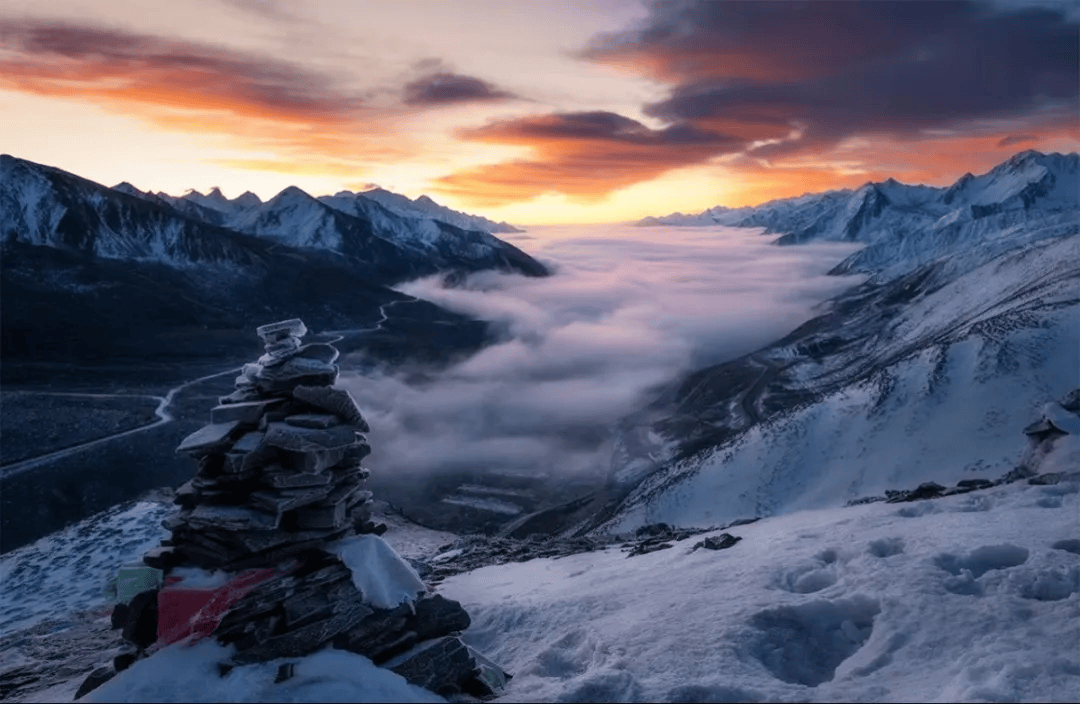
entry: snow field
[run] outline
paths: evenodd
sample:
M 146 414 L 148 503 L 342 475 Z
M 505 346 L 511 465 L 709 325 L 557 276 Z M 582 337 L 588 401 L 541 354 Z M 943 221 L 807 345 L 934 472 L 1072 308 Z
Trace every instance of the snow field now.
M 908 504 L 877 504 L 799 512 L 729 529 L 744 540 L 726 551 L 690 550 L 693 540 L 675 543 L 673 548 L 629 559 L 618 550 L 490 567 L 448 578 L 438 591 L 463 603 L 474 620 L 464 637 L 514 674 L 503 701 L 1018 701 L 1073 701 L 1080 690 L 1080 495 L 1076 482 L 1049 486 L 1009 485 L 982 492 Z
M 136 502 L 122 504 L 35 542 L 0 556 L 0 636 L 31 627 L 49 619 L 65 619 L 73 614 L 94 610 L 109 610 L 113 606 L 107 601 L 104 591 L 105 582 L 125 563 L 139 561 L 145 552 L 157 546 L 169 534 L 159 525 L 173 507 L 151 502 Z
M 374 665 L 369 659 L 346 651 L 327 649 L 304 658 L 288 658 L 233 669 L 221 677 L 216 664 L 227 660 L 233 650 L 208 639 L 190 645 L 174 644 L 135 664 L 86 696 L 82 701 L 95 702 L 441 702 L 445 700 L 422 688 L 409 684 L 399 675 Z M 295 665 L 293 677 L 280 683 L 275 683 L 278 668 L 287 662 Z
M 1080 329 L 1080 308 L 1074 306 L 1046 315 L 1044 327 L 1012 329 L 993 342 L 975 334 L 954 343 L 931 348 L 882 370 L 867 380 L 827 396 L 819 402 L 753 428 L 737 440 L 650 477 L 628 498 L 627 509 L 609 527 L 612 532 L 625 532 L 650 522 L 704 526 L 723 524 L 742 517 L 770 515 L 793 510 L 825 507 L 860 497 L 883 494 L 886 489 L 910 489 L 930 480 L 947 486 L 966 478 L 996 479 L 1020 463 L 1026 449 L 1022 429 L 1037 418 L 1047 398 L 1059 398 L 1076 386 L 1080 357 L 1075 330 Z M 1001 364 L 1002 350 L 1007 348 L 1008 365 Z

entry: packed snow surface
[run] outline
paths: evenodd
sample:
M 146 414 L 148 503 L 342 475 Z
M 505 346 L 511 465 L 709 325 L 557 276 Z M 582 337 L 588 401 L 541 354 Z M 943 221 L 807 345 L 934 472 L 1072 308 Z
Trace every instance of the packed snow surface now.
M 473 619 L 465 639 L 514 674 L 501 701 L 1074 701 L 1080 691 L 1080 496 L 1076 482 L 1047 486 L 1015 484 L 939 500 L 796 512 L 728 530 L 744 539 L 726 551 L 690 550 L 697 536 L 661 551 L 629 558 L 618 549 L 490 567 L 447 578 L 438 591 L 463 603 Z
M 0 556 L 0 586 L 2 597 L 0 612 L 0 634 L 9 634 L 35 625 L 43 621 L 90 610 L 111 608 L 104 590 L 106 582 L 123 564 L 139 561 L 145 552 L 157 546 L 169 534 L 159 525 L 173 507 L 153 502 L 133 502 L 120 505 L 49 536 Z
M 82 701 L 100 702 L 441 702 L 445 700 L 424 689 L 407 683 L 401 676 L 373 664 L 369 659 L 349 652 L 327 649 L 307 657 L 282 659 L 234 669 L 224 676 L 219 675 L 217 663 L 226 661 L 233 651 L 209 639 L 191 645 L 175 644 L 135 664 L 86 696 Z M 285 663 L 295 663 L 293 678 L 274 684 L 278 668 Z

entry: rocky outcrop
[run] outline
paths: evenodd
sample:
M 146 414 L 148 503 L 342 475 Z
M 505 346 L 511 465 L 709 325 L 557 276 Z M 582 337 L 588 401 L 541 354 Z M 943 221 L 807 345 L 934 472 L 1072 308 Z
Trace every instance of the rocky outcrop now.
M 111 672 L 95 670 L 80 689 L 82 694 L 161 647 L 211 636 L 236 649 L 222 671 L 247 664 L 303 656 L 330 645 L 364 655 L 379 665 L 394 659 L 393 669 L 411 682 L 445 695 L 491 696 L 510 677 L 455 638 L 471 621 L 459 603 L 430 593 L 418 574 L 379 537 L 387 528 L 370 520 L 370 493 L 363 485 L 370 472 L 361 462 L 371 451 L 363 434 L 369 427 L 348 391 L 333 388 L 338 351 L 328 344 L 302 344 L 307 329 L 299 319 L 259 327 L 265 353 L 256 363 L 245 365 L 233 391 L 211 410 L 211 423 L 184 439 L 177 450 L 191 455 L 198 463 L 198 474 L 175 493 L 178 511 L 162 523 L 172 535 L 143 556 L 144 566 L 126 566 L 118 576 L 113 623 L 130 647 L 115 658 Z M 133 596 L 127 588 L 133 583 L 141 585 Z

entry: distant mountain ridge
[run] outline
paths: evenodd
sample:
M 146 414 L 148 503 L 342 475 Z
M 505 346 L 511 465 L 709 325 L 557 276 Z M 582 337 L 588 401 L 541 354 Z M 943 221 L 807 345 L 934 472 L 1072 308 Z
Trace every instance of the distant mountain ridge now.
M 0 237 L 3 241 L 73 250 L 105 258 L 153 260 L 175 267 L 213 262 L 249 265 L 245 235 L 271 240 L 279 246 L 320 249 L 348 257 L 357 270 L 386 284 L 428 274 L 496 268 L 534 276 L 547 274 L 543 266 L 517 248 L 480 230 L 467 230 L 438 220 L 398 215 L 365 198 L 362 207 L 329 199 L 338 209 L 291 186 L 264 204 L 251 192 L 229 201 L 216 189 L 206 196 L 194 191 L 181 198 L 142 192 L 125 182 L 111 189 L 55 168 L 4 155 L 0 157 Z
M 714 208 L 697 215 L 646 219 L 640 224 L 748 226 L 780 234 L 779 245 L 835 240 L 867 244 L 831 272 L 868 274 L 867 280 L 827 302 L 821 313 L 781 339 L 742 357 L 696 370 L 622 421 L 608 474 L 614 500 L 566 520 L 574 531 L 623 531 L 656 522 L 701 525 L 830 505 L 923 482 L 997 476 L 1020 466 L 1023 447 L 1014 441 L 1046 398 L 1058 398 L 1077 387 L 1080 361 L 1080 155 L 1018 153 L 982 176 L 967 174 L 947 188 L 902 185 L 894 180 L 736 209 Z
M 332 196 L 324 196 L 319 200 L 344 197 L 357 196 L 374 201 L 396 214 L 412 217 L 419 217 L 439 220 L 465 229 L 485 231 L 491 233 L 515 233 L 524 231 L 504 222 L 495 222 L 481 216 L 472 215 L 453 210 L 437 203 L 426 195 L 411 200 L 404 196 L 379 188 L 357 193 L 342 191 Z
M 313 329 L 371 329 L 356 341 L 372 359 L 444 360 L 484 343 L 486 325 L 396 292 L 389 286 L 425 275 L 458 276 L 487 268 L 533 276 L 548 275 L 546 268 L 524 252 L 484 231 L 465 230 L 444 222 L 399 216 L 370 200 L 347 213 L 290 187 L 266 203 L 249 193 L 229 201 L 217 189 L 205 195 L 193 191 L 182 198 L 143 192 L 124 182 L 112 189 L 53 167 L 3 155 L 0 159 L 0 223 L 3 368 L 5 382 L 19 383 L 53 363 L 80 365 L 108 359 L 172 359 L 221 358 L 248 344 L 254 321 L 301 317 Z M 391 321 L 384 307 L 392 303 L 410 303 L 394 307 Z
M 732 209 L 718 206 L 694 215 L 675 214 L 639 220 L 636 225 L 764 227 L 768 233 L 780 234 L 779 244 L 825 241 L 861 242 L 869 245 L 838 266 L 835 273 L 872 273 L 881 281 L 901 275 L 947 254 L 966 254 L 971 242 L 1000 247 L 1004 242 L 991 243 L 988 234 L 1023 227 L 1026 242 L 1067 233 L 1075 224 L 1073 213 L 1080 204 L 1080 155 L 1027 151 L 1018 153 L 981 176 L 966 174 L 951 186 L 942 188 L 902 184 L 892 179 L 877 183 L 868 183 L 855 190 L 839 190 L 773 201 L 757 206 Z M 968 263 L 968 269 L 979 264 L 984 258 Z

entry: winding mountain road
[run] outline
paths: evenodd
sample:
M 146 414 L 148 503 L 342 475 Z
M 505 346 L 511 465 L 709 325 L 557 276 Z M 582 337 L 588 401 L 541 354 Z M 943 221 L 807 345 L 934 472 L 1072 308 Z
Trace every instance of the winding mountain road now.
M 67 396 L 97 398 L 150 398 L 160 401 L 154 410 L 157 420 L 148 424 L 109 435 L 59 450 L 9 464 L 0 466 L 0 479 L 7 479 L 53 461 L 74 455 L 95 446 L 156 428 L 175 420 L 169 409 L 178 393 L 193 385 L 228 374 L 236 374 L 240 372 L 240 368 L 232 368 L 191 380 L 170 389 L 165 396 L 159 396 L 147 394 L 103 394 L 56 392 L 34 392 L 41 395 Z M 382 329 L 383 325 L 389 318 L 387 309 L 398 303 L 416 303 L 419 299 L 411 297 L 407 299 L 401 299 L 382 304 L 379 308 L 380 318 L 374 326 L 358 329 L 327 331 L 319 334 L 335 336 L 329 343 L 340 341 L 345 336 L 373 332 Z
M 231 368 L 226 370 L 188 381 L 169 390 L 165 396 L 121 394 L 97 394 L 50 392 L 42 392 L 38 395 L 52 395 L 103 398 L 116 398 L 135 397 L 156 399 L 160 402 L 155 409 L 156 421 L 139 427 L 116 433 L 83 443 L 0 467 L 0 479 L 7 479 L 49 462 L 70 456 L 95 446 L 152 429 L 173 421 L 174 417 L 169 411 L 176 394 L 195 384 L 228 374 L 237 374 L 240 368 Z

